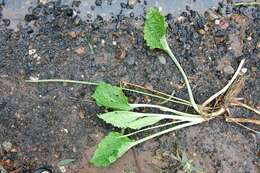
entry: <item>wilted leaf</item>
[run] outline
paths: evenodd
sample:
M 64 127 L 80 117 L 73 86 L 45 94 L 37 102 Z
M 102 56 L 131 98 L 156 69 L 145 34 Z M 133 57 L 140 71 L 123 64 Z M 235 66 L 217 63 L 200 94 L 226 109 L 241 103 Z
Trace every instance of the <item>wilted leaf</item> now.
M 66 159 L 62 160 L 58 162 L 58 166 L 65 166 L 70 164 L 76 160 L 74 159 Z
M 91 96 L 95 99 L 98 106 L 103 106 L 107 108 L 111 108 L 117 110 L 130 110 L 131 108 L 128 103 L 128 99 L 124 94 L 121 88 L 119 87 L 113 86 L 109 84 L 102 82 L 97 87 L 94 94 Z
M 144 30 L 144 38 L 148 46 L 152 49 L 156 48 L 163 49 L 164 49 L 164 45 L 162 42 L 162 40 L 166 39 L 167 24 L 165 20 L 164 16 L 162 16 L 158 10 L 154 8 L 151 8 L 148 12 L 146 16 Z
M 139 129 L 156 123 L 162 119 L 164 119 L 160 117 L 150 116 L 151 117 L 146 117 L 146 114 L 142 113 L 131 112 L 125 111 L 113 111 L 115 112 L 110 112 L 98 115 L 98 117 L 102 119 L 107 123 L 109 123 L 116 127 L 122 128 L 126 128 Z
M 135 142 L 127 137 L 121 137 L 123 136 L 119 133 L 115 132 L 111 132 L 99 143 L 97 148 L 91 160 L 91 163 L 99 167 L 105 167 L 107 166 L 118 159 L 119 158 L 133 146 Z

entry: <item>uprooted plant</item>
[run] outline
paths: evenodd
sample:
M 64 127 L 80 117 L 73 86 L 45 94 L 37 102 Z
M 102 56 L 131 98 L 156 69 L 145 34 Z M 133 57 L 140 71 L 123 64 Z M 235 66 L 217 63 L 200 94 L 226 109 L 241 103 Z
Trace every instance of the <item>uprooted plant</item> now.
M 223 115 L 228 122 L 234 122 L 248 129 L 250 129 L 240 123 L 253 123 L 259 125 L 260 121 L 256 119 L 229 117 L 229 108 L 233 106 L 237 106 L 245 108 L 259 115 L 260 111 L 242 102 L 241 99 L 236 98 L 243 86 L 245 79 L 246 70 L 243 66 L 246 60 L 241 61 L 234 75 L 225 87 L 205 101 L 204 103 L 200 105 L 196 103 L 187 76 L 176 58 L 169 47 L 167 40 L 167 24 L 164 17 L 155 9 L 151 7 L 146 16 L 144 31 L 144 38 L 148 46 L 152 49 L 160 49 L 166 52 L 171 58 L 177 67 L 181 74 L 187 87 L 189 97 L 189 101 L 167 94 L 158 91 L 145 88 L 141 86 L 124 82 L 122 86 L 117 87 L 103 82 L 99 83 L 96 83 L 84 81 L 79 81 L 56 79 L 29 81 L 30 82 L 61 82 L 92 85 L 97 85 L 96 90 L 92 96 L 95 100 L 97 105 L 113 111 L 100 114 L 97 116 L 101 119 L 115 127 L 136 130 L 133 132 L 128 134 L 124 134 L 117 132 L 110 132 L 99 144 L 91 160 L 91 161 L 95 166 L 106 167 L 119 158 L 131 148 L 143 142 L 161 135 L 180 129 L 202 123 L 210 120 L 216 117 Z M 195 110 L 195 114 L 182 111 L 160 105 L 150 104 L 130 104 L 123 91 L 128 91 L 150 96 L 164 101 L 165 102 L 171 102 L 191 107 Z M 145 137 L 138 140 L 130 139 L 129 137 L 142 132 L 163 127 L 163 130 Z M 165 113 L 147 113 L 135 112 L 136 108 L 148 108 L 157 109 Z M 161 120 L 168 120 L 167 122 L 161 123 Z

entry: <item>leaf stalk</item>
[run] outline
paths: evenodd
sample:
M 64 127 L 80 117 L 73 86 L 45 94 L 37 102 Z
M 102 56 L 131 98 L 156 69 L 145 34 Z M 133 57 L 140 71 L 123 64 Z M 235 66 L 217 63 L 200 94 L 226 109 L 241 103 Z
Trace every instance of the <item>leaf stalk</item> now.
M 190 100 L 191 103 L 194 109 L 199 113 L 200 113 L 199 107 L 198 106 L 195 101 L 192 91 L 192 90 L 187 77 L 183 69 L 173 53 L 172 52 L 165 37 L 164 36 L 161 40 L 163 47 L 164 45 L 164 50 L 166 51 L 173 61 L 177 67 L 181 74 L 185 82 L 188 92 Z

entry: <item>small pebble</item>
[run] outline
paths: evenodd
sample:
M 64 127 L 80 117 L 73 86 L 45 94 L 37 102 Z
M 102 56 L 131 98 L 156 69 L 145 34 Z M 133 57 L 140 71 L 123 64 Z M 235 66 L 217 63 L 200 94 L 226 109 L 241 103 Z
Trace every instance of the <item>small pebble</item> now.
M 12 154 L 13 153 L 16 153 L 18 151 L 16 150 L 18 149 L 15 148 L 11 149 Z
M 34 54 L 33 57 L 34 58 L 36 59 L 38 56 L 37 54 Z
M 74 52 L 79 55 L 80 55 L 84 54 L 86 50 L 85 49 L 84 47 L 79 47 L 75 49 L 74 48 Z
M 66 128 L 63 129 L 65 133 L 68 133 L 68 129 L 64 129 Z
M 127 2 L 129 6 L 134 6 L 137 2 L 137 0 L 128 0 L 128 2 Z
M 83 118 L 84 120 L 85 116 L 86 113 L 84 109 L 80 109 L 79 114 L 79 116 L 82 120 Z
M 226 66 L 225 66 L 223 70 L 225 74 L 229 74 L 229 75 L 234 73 L 234 70 L 232 66 L 228 65 Z
M 72 150 L 75 154 L 77 152 L 77 148 L 74 146 L 73 146 Z
M 128 58 L 127 59 L 127 64 L 129 65 L 133 65 L 135 62 L 135 57 L 131 56 Z
M 220 24 L 220 20 L 218 18 L 216 21 L 215 19 L 215 24 L 218 25 Z
M 165 57 L 161 56 L 159 56 L 159 62 L 164 65 L 166 64 L 166 61 Z
M 150 90 L 153 90 L 153 87 L 151 83 L 146 83 L 145 82 L 144 87 Z
M 105 40 L 103 38 L 101 41 L 102 46 L 103 45 L 105 44 Z
M 16 112 L 15 115 L 16 118 L 19 119 L 21 118 L 21 114 L 18 112 Z
M 75 31 L 72 31 L 68 32 L 68 35 L 72 38 L 76 38 L 77 37 L 77 33 Z
M 258 42 L 256 46 L 256 48 L 260 48 L 260 42 Z
M 66 170 L 65 166 L 59 166 L 60 171 L 63 173 L 67 172 L 66 171 Z
M 33 81 L 38 81 L 40 79 L 38 77 L 30 76 L 29 79 Z
M 244 75 L 247 71 L 247 68 L 242 68 L 241 71 Z
M 206 34 L 206 31 L 203 29 L 199 29 L 198 32 L 199 34 L 204 35 Z
M 47 4 L 48 2 L 48 0 L 39 0 L 39 2 L 43 4 Z
M 185 20 L 185 17 L 183 16 L 179 16 L 178 18 L 177 16 L 177 21 L 181 22 Z
M 32 55 L 36 53 L 36 49 L 29 49 L 29 55 Z
M 2 143 L 3 149 L 7 152 L 9 152 L 12 148 L 12 143 L 5 141 Z
M 251 41 L 252 39 L 252 37 L 250 36 L 246 38 L 248 39 L 246 40 Z

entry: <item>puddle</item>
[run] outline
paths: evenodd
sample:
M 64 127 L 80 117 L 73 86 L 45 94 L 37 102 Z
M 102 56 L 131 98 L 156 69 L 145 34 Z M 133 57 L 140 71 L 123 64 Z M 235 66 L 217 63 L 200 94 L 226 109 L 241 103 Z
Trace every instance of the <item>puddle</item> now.
M 79 12 L 79 16 L 84 20 L 92 21 L 94 19 L 99 15 L 103 17 L 105 20 L 109 20 L 112 16 L 116 16 L 120 14 L 129 17 L 129 16 L 140 17 L 144 16 L 145 9 L 154 6 L 158 8 L 165 14 L 171 13 L 174 16 L 178 15 L 185 10 L 187 5 L 188 5 L 194 10 L 198 11 L 202 13 L 208 9 L 216 7 L 221 0 L 151 0 L 147 1 L 143 0 L 137 1 L 139 0 L 102 0 L 102 4 L 99 6 L 96 5 L 95 0 L 90 0 L 86 1 L 81 1 L 79 7 L 74 8 Z M 34 6 L 38 4 L 38 0 L 0 0 L 0 5 L 1 3 L 3 8 L 2 11 L 3 18 L 10 19 L 11 23 L 10 22 L 9 28 L 15 29 L 19 25 L 24 25 L 24 17 L 30 10 Z M 128 1 L 136 2 L 132 9 L 128 8 L 123 8 Z M 60 0 L 61 4 L 66 4 L 71 6 L 74 0 Z

